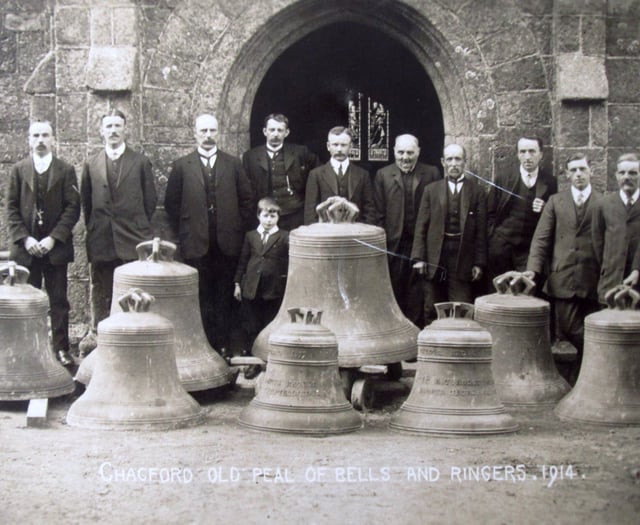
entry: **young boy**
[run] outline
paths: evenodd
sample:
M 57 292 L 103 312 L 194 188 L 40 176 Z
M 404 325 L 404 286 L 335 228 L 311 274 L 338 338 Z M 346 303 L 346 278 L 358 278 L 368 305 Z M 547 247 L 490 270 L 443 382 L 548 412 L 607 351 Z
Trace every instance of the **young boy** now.
M 259 333 L 277 315 L 285 289 L 288 265 L 289 232 L 277 228 L 281 209 L 272 198 L 266 197 L 258 202 L 258 219 L 260 223 L 257 229 L 246 233 L 234 280 L 235 285 L 234 298 L 242 303 L 241 311 L 243 316 L 248 348 L 252 346 L 255 339 Z M 259 367 L 249 367 L 245 372 L 245 377 L 249 379 L 259 374 Z

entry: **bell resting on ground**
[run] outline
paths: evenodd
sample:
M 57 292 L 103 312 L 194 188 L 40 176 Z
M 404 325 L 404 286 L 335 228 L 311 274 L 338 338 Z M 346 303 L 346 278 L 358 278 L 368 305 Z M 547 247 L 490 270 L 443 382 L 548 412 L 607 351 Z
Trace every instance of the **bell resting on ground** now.
M 597 424 L 618 425 L 640 425 L 640 312 L 637 307 L 640 296 L 636 291 L 626 286 L 620 286 L 608 292 L 605 297 L 609 308 L 589 315 L 585 318 L 585 341 L 583 361 L 577 381 L 572 391 L 562 399 L 555 409 L 556 414 L 563 419 Z
M 389 277 L 385 233 L 382 228 L 358 223 L 323 222 L 297 228 L 290 233 L 289 263 L 287 283 L 282 305 L 274 320 L 258 335 L 253 347 L 253 354 L 267 361 L 269 335 L 288 322 L 288 309 L 301 304 L 307 304 L 323 311 L 323 324 L 333 332 L 338 339 L 339 365 L 343 367 L 394 363 L 413 358 L 417 355 L 416 341 L 419 329 L 403 315 L 394 297 Z M 347 215 L 336 202 L 331 212 L 340 217 Z
M 95 368 L 85 393 L 72 404 L 67 415 L 67 422 L 70 426 L 108 430 L 162 430 L 194 425 L 204 422 L 204 414 L 200 406 L 184 389 L 179 380 L 174 352 L 175 338 L 172 323 L 163 317 L 147 311 L 153 298 L 140 290 L 132 290 L 118 301 L 123 311 L 110 316 L 98 324 L 99 350 L 95 350 Z
M 324 435 L 350 432 L 359 429 L 362 424 L 359 415 L 346 400 L 338 370 L 338 359 L 337 340 L 331 332 L 320 324 L 321 312 L 311 309 L 292 309 L 288 310 L 292 322 L 280 326 L 269 338 L 270 349 L 267 368 L 256 396 L 240 415 L 239 421 L 242 425 L 258 430 L 315 435 Z
M 117 267 L 114 274 L 113 297 L 111 311 L 111 315 L 120 311 L 117 298 L 133 287 L 140 287 L 155 297 L 154 312 L 171 320 L 175 328 L 176 340 L 176 359 L 180 380 L 187 391 L 198 391 L 228 385 L 232 378 L 232 373 L 226 362 L 209 344 L 203 329 L 200 313 L 198 290 L 198 272 L 194 268 L 173 260 L 176 249 L 175 244 L 157 239 L 141 243 L 137 247 L 139 260 Z M 77 380 L 83 383 L 90 381 L 96 350 L 83 361 L 76 376 Z
M 506 405 L 524 406 L 553 405 L 569 391 L 570 386 L 559 374 L 555 365 L 551 351 L 549 323 L 550 307 L 548 302 L 528 295 L 534 287 L 534 283 L 520 272 L 508 272 L 495 278 L 494 283 L 497 293 L 477 298 L 475 302 L 475 320 L 490 332 L 493 340 L 493 375 L 500 400 Z
M 49 300 L 47 294 L 27 283 L 29 273 L 28 269 L 9 261 L 0 267 L 0 400 L 23 400 L 56 397 L 73 392 L 75 388 L 71 375 L 55 358 L 49 337 L 48 320 Z
M 421 331 L 418 338 L 418 353 L 416 374 L 410 395 L 398 411 L 391 416 L 390 425 L 392 429 L 424 434 L 479 435 L 515 432 L 518 426 L 498 399 L 491 369 L 492 342 L 490 333 L 473 320 L 473 306 L 466 303 L 437 303 L 438 319 Z

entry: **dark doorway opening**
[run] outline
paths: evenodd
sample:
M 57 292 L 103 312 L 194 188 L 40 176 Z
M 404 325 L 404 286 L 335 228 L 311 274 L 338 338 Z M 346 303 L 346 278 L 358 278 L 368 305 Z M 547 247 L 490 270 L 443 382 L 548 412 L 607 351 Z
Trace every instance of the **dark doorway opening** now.
M 439 166 L 444 134 L 441 106 L 431 80 L 413 54 L 400 43 L 384 33 L 365 25 L 346 22 L 329 25 L 306 36 L 281 54 L 267 72 L 256 94 L 251 115 L 251 147 L 265 143 L 262 132 L 264 116 L 273 112 L 284 113 L 289 117 L 291 132 L 288 141 L 307 145 L 320 156 L 321 161 L 327 161 L 329 157 L 326 147 L 327 131 L 335 125 L 348 125 L 348 101 L 361 92 L 365 95 L 362 109 L 364 141 L 361 160 L 358 164 L 368 169 L 372 175 L 381 167 L 393 161 L 393 142 L 396 135 L 410 133 L 419 137 L 421 148 L 421 161 Z M 367 96 L 385 105 L 389 112 L 389 159 L 385 161 L 370 161 L 366 149 Z

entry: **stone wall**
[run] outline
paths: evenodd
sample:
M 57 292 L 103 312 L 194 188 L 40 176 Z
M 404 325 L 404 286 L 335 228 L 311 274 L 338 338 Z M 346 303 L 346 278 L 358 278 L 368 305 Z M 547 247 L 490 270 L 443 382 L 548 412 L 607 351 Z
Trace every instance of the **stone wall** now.
M 30 117 L 49 118 L 57 130 L 57 154 L 75 164 L 79 175 L 85 157 L 100 148 L 99 117 L 111 106 L 121 107 L 128 116 L 129 142 L 152 158 L 162 200 L 170 161 L 192 148 L 192 117 L 203 108 L 217 112 L 221 125 L 221 148 L 239 155 L 248 147 L 251 104 L 264 74 L 280 53 L 300 38 L 331 23 L 345 20 L 365 24 L 398 40 L 414 54 L 432 80 L 441 101 L 447 140 L 463 141 L 471 153 L 472 169 L 488 180 L 514 163 L 516 139 L 525 131 L 538 133 L 545 141 L 545 164 L 559 174 L 565 156 L 575 151 L 585 151 L 594 159 L 595 185 L 602 190 L 614 188 L 613 168 L 616 156 L 623 151 L 640 149 L 640 88 L 637 80 L 640 63 L 640 0 L 474 0 L 393 0 L 382 2 L 358 0 L 5 0 L 0 6 L 0 185 L 0 203 L 4 208 L 7 176 L 13 163 L 28 152 L 26 134 Z M 83 226 L 76 227 L 77 262 L 70 268 L 73 321 L 87 319 L 87 261 L 82 246 Z M 7 247 L 5 215 L 0 220 L 0 249 Z M 167 237 L 166 227 L 159 209 L 156 227 Z

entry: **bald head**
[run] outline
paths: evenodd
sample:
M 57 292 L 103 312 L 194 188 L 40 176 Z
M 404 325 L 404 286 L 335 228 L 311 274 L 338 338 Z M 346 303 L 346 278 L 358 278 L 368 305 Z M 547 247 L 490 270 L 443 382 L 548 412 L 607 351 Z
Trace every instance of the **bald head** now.
M 396 137 L 394 148 L 395 163 L 404 174 L 410 172 L 414 169 L 419 157 L 420 151 L 418 139 L 414 136 L 409 134 L 403 134 Z

